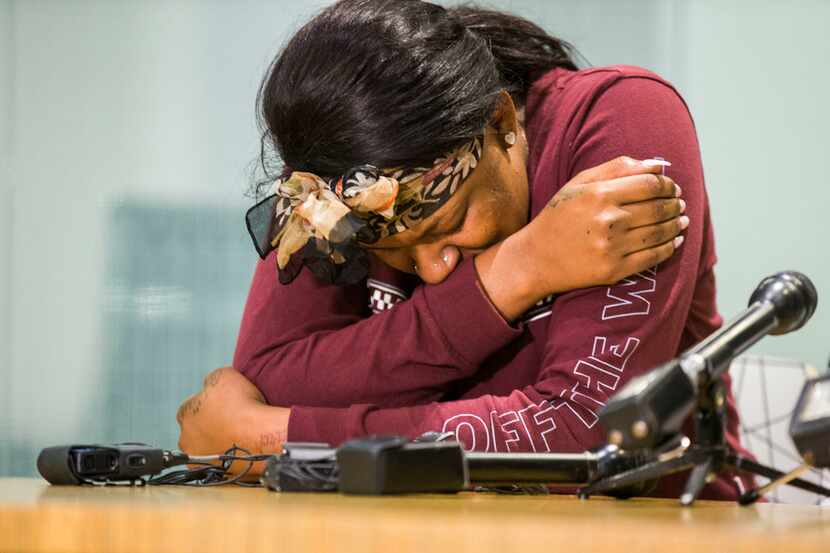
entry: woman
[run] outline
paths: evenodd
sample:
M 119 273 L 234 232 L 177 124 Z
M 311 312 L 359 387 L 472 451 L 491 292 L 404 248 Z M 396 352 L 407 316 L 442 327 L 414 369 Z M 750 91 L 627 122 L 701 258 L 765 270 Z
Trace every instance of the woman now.
M 213 371 L 201 391 L 180 408 L 181 448 L 196 453 L 217 452 L 235 443 L 260 451 L 278 451 L 284 440 L 338 442 L 369 433 L 416 435 L 432 430 L 453 432 L 466 448 L 484 451 L 582 451 L 604 440 L 595 413 L 623 383 L 694 344 L 722 324 L 715 306 L 713 239 L 696 135 L 686 107 L 672 86 L 643 68 L 617 67 L 577 70 L 567 45 L 528 21 L 502 13 L 471 8 L 448 9 L 415 0 L 343 0 L 323 11 L 295 35 L 272 65 L 259 94 L 265 148 L 274 147 L 286 167 L 263 201 L 248 213 L 249 228 L 261 257 L 245 309 L 233 368 Z M 736 497 L 737 483 L 722 477 L 708 486 L 702 497 Z M 729 439 L 736 448 L 737 413 L 729 396 Z M 678 494 L 678 479 L 666 479 L 656 493 Z

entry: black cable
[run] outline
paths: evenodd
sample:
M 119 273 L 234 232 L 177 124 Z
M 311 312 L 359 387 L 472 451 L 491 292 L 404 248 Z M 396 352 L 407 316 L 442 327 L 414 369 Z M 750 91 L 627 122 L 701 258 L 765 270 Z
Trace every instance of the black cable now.
M 213 456 L 198 456 L 188 457 L 187 463 L 193 465 L 203 465 L 196 468 L 180 469 L 165 473 L 148 479 L 143 482 L 149 485 L 183 485 L 203 487 L 208 487 L 233 484 L 246 487 L 258 487 L 262 484 L 256 483 L 242 482 L 241 480 L 249 474 L 255 462 L 267 460 L 274 456 L 269 454 L 259 455 L 252 455 L 249 451 L 234 444 L 230 449 L 226 450 L 224 454 Z M 227 478 L 228 472 L 234 461 L 241 461 L 249 463 L 244 470 L 231 478 Z M 209 458 L 221 462 L 220 466 L 205 460 Z

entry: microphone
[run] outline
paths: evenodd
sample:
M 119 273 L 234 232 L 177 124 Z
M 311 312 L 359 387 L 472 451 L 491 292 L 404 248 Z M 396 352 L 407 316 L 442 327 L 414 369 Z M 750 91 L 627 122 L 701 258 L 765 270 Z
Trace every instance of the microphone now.
M 677 358 L 633 379 L 616 394 L 599 413 L 600 422 L 608 431 L 608 442 L 627 450 L 656 448 L 666 437 L 679 433 L 684 421 L 694 408 L 701 391 L 727 371 L 732 360 L 768 334 L 779 335 L 800 329 L 812 316 L 815 311 L 818 299 L 817 291 L 808 277 L 796 271 L 786 271 L 764 278 L 750 297 L 748 308 L 734 319 Z
M 781 335 L 800 329 L 812 316 L 815 311 L 817 303 L 817 292 L 811 280 L 800 272 L 786 271 L 764 278 L 751 295 L 748 308 L 734 320 L 692 348 L 684 355 L 695 359 L 688 362 L 691 368 L 686 368 L 696 374 L 703 363 L 711 378 L 716 378 L 728 369 L 730 361 L 768 334 Z

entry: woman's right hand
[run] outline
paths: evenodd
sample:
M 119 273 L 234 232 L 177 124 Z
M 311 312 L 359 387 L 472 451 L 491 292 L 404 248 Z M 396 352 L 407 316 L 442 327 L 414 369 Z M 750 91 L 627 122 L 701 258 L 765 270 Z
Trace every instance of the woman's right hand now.
M 680 197 L 680 189 L 670 177 L 661 176 L 662 166 L 625 157 L 620 157 L 580 173 L 562 187 L 533 221 L 523 228 L 525 246 L 529 251 L 531 285 L 534 289 L 552 294 L 592 286 L 613 284 L 628 276 L 655 266 L 670 257 L 683 241 L 681 233 L 688 226 L 689 220 L 684 214 L 686 204 Z
M 681 233 L 688 225 L 689 219 L 684 215 L 685 203 L 680 197 L 680 189 L 671 178 L 661 175 L 663 167 L 658 164 L 620 157 L 580 173 L 568 182 L 530 223 L 504 241 L 476 257 L 476 267 L 483 286 L 494 305 L 506 319 L 513 320 L 542 298 L 571 290 L 615 283 L 630 275 L 650 268 L 669 258 L 682 243 Z

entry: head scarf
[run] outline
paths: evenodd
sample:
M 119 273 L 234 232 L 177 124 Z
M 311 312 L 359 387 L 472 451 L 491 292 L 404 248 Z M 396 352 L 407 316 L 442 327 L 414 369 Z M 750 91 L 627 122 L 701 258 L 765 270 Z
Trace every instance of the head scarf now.
M 435 160 L 432 167 L 379 169 L 370 165 L 357 166 L 336 179 L 326 180 L 312 173 L 295 171 L 286 178 L 277 179 L 264 199 L 247 211 L 246 218 L 248 231 L 261 258 L 265 259 L 272 250 L 277 249 L 277 265 L 280 283 L 291 283 L 304 265 L 324 281 L 336 284 L 351 284 L 365 277 L 368 270 L 368 258 L 360 243 L 369 244 L 411 228 L 438 210 L 456 191 L 477 165 L 482 155 L 483 137 L 479 136 Z

